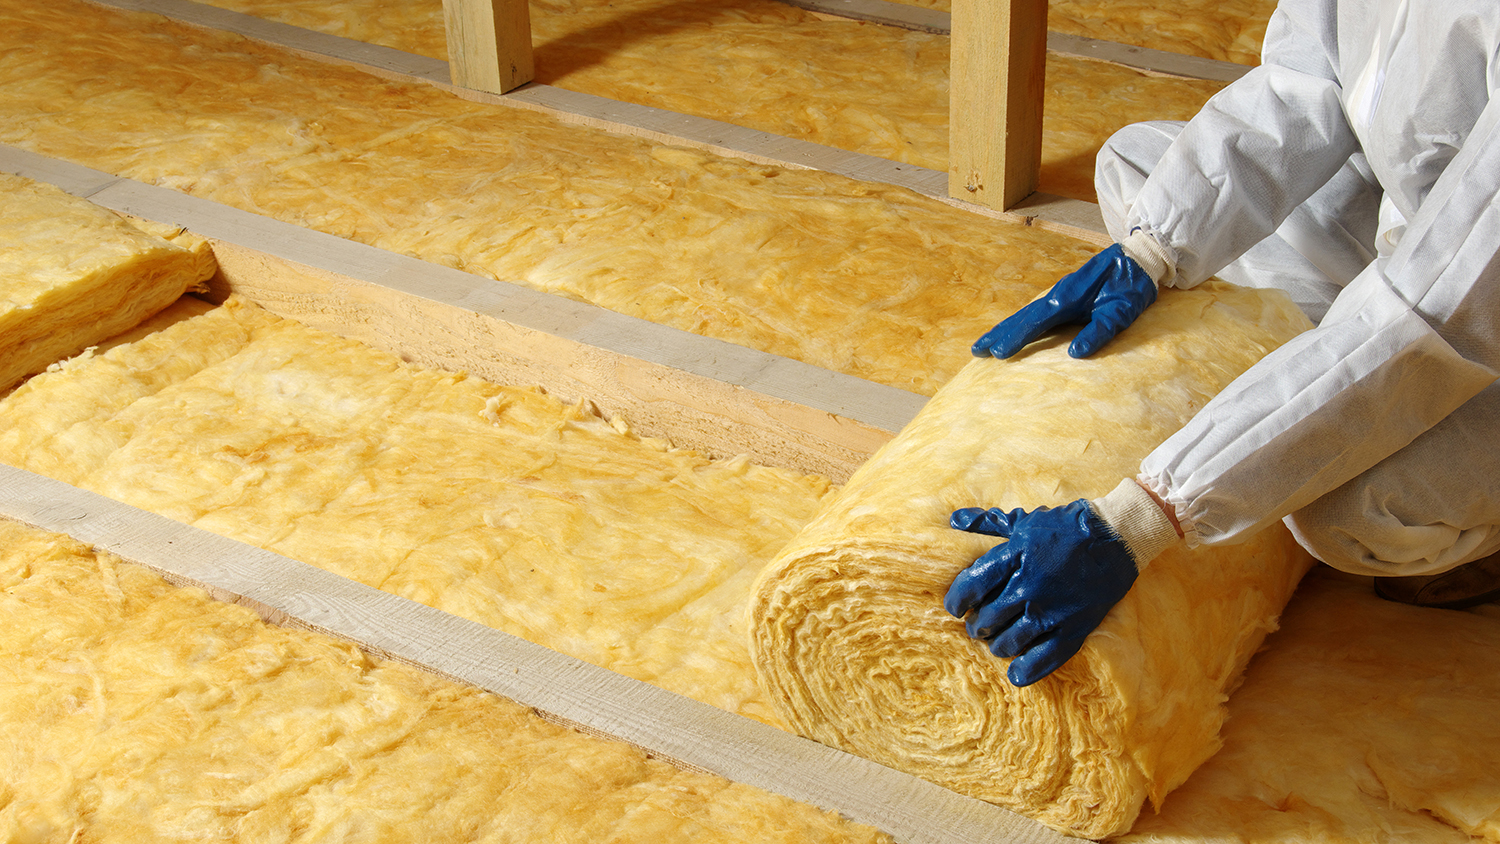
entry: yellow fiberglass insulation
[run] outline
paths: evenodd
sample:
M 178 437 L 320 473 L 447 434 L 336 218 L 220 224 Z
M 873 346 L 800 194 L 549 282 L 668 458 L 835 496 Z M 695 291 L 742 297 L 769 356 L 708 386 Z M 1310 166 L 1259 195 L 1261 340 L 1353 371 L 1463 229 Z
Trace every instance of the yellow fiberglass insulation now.
M 692 27 L 729 27 L 734 36 L 754 33 L 736 24 L 786 28 L 789 42 L 818 31 L 816 23 L 840 24 L 773 0 L 740 0 L 710 4 L 659 0 L 624 2 L 589 0 L 532 0 L 529 8 L 539 73 L 550 83 L 570 88 L 597 77 L 581 72 L 610 54 L 629 53 L 644 36 L 671 42 L 676 30 Z M 1047 25 L 1050 31 L 1248 65 L 1257 64 L 1264 33 L 1276 0 L 1161 0 L 1151 3 L 1116 0 L 1049 0 Z M 337 3 L 294 3 L 287 0 L 213 0 L 213 5 L 324 32 L 441 59 L 447 59 L 440 4 L 434 0 L 396 3 L 391 0 L 347 0 Z M 950 12 L 950 0 L 900 0 L 909 4 Z M 767 55 L 765 76 L 776 74 L 775 54 Z M 888 42 L 883 35 L 867 34 L 871 46 Z
M 202 286 L 215 271 L 215 261 L 204 239 L 145 223 L 135 224 L 56 187 L 0 172 L 0 330 L 0 395 L 25 377 L 139 324 L 189 291 Z
M 1250 65 L 1258 64 L 1267 23 L 1277 0 L 1156 0 L 1152 2 L 1137 0 L 1048 0 L 1048 27 L 1051 31 L 1193 56 Z M 897 0 L 906 4 L 944 11 L 951 11 L 951 0 Z
M 846 21 L 826 20 L 774 0 L 734 0 L 722 3 L 689 3 L 678 0 L 538 0 L 530 5 L 537 83 L 701 117 L 941 171 L 948 167 L 949 38 L 945 35 Z M 1145 120 L 1190 118 L 1224 83 L 1147 75 L 1118 65 L 1054 54 L 1047 59 L 1040 191 L 1092 201 L 1095 154 L 1109 136 L 1124 125 Z M 442 4 L 436 0 L 397 4 L 384 0 L 312 3 L 283 0 L 214 0 L 213 5 L 440 59 L 446 58 Z
M 404 665 L 370 659 L 353 645 L 313 633 L 272 628 L 248 609 L 212 600 L 200 590 L 171 586 L 157 575 L 61 536 L 0 519 L 0 800 L 0 839 L 8 842 L 315 841 L 359 842 L 516 841 L 641 844 L 717 842 L 878 842 L 889 838 L 807 805 L 706 774 L 680 770 L 633 747 L 562 728 L 511 702 Z
M 748 602 L 754 574 L 825 501 L 823 483 L 727 461 L 716 465 L 633 438 L 531 391 L 501 389 L 456 376 L 415 373 L 395 361 L 234 303 L 193 320 L 204 307 L 188 297 L 162 315 L 160 332 L 40 375 L 0 407 L 4 460 L 118 494 L 238 538 L 299 555 L 366 582 L 400 592 L 479 620 L 492 620 L 544 643 L 607 655 L 598 661 L 678 691 L 775 723 L 779 719 L 753 684 L 739 612 Z M 1229 701 L 1223 749 L 1166 798 L 1160 815 L 1144 812 L 1129 833 L 1138 842 L 1368 842 L 1394 829 L 1400 841 L 1463 842 L 1470 834 L 1500 840 L 1491 818 L 1500 815 L 1493 712 L 1500 702 L 1493 663 L 1500 619 L 1399 607 L 1372 598 L 1365 583 L 1327 588 L 1315 577 L 1292 600 L 1285 620 Z M 897 727 L 933 736 L 961 724 L 976 706 L 994 705 L 997 718 L 1015 709 L 1004 703 L 976 704 L 972 692 L 915 651 L 876 731 Z M 1112 636 L 1091 644 L 1086 659 L 1128 652 L 1144 611 L 1164 618 L 1206 602 L 1208 614 L 1267 611 L 1275 596 L 1237 581 L 1210 601 L 1191 583 L 1175 599 L 1109 622 Z M 1207 703 L 1194 721 L 1179 702 L 1134 725 L 1139 732 L 1159 729 L 1163 718 L 1180 719 L 1184 751 L 1156 763 L 1158 773 L 1179 764 L 1221 717 Z M 929 626 L 957 625 L 940 613 L 943 576 L 936 574 L 907 617 L 916 646 Z M 1204 578 L 1255 553 L 1273 562 L 1294 549 L 1263 535 L 1252 548 L 1198 558 Z M 611 555 L 630 545 L 673 557 L 665 569 L 655 554 L 609 566 L 572 555 L 621 532 Z M 1143 665 L 1114 677 L 1139 680 L 1140 700 L 1187 676 Z M 1084 473 L 1064 467 L 1038 501 L 1091 493 Z M 1003 665 L 984 652 L 972 666 L 996 683 Z M 631 586 L 624 565 L 642 568 L 636 586 L 658 577 L 664 596 Z M 1112 777 L 1126 769 L 1107 755 L 1080 758 Z M 467 734 L 432 739 L 467 760 Z M 704 552 L 762 556 L 739 565 L 701 559 Z M 895 717 L 905 707 L 926 708 L 926 722 L 915 726 Z M 1068 743 L 1088 735 L 1086 713 L 1069 721 Z M 1267 309 L 1267 336 L 1285 328 L 1283 310 Z M 599 463 L 601 475 L 580 477 L 563 464 Z M 1152 399 L 1181 410 L 1172 389 L 1162 385 Z M 1220 352 L 1195 362 L 1213 382 Z M 529 588 L 541 580 L 558 593 L 536 602 Z M 1230 685 L 1240 663 L 1226 652 L 1221 666 Z M 721 791 L 719 812 L 731 811 L 740 791 Z M 1119 436 L 1107 425 L 1087 455 Z M 1210 324 L 1224 330 L 1224 304 L 1215 302 Z M 687 537 L 640 537 L 639 531 L 684 531 Z M 1156 359 L 1153 372 L 1195 365 Z M 1246 294 L 1224 290 L 1222 303 L 1247 303 Z M 19 714 L 5 723 L 25 735 L 31 729 Z M 742 529 L 763 532 L 765 547 L 747 539 Z M 154 760 L 133 772 L 149 783 Z M 1137 411 L 1102 411 L 1116 423 Z M 585 511 L 594 502 L 605 503 L 601 519 Z M 8 689 L 34 696 L 27 680 Z M 456 812 L 472 806 L 454 793 Z M 959 538 L 941 529 L 934 543 Z M 383 448 L 389 457 L 360 465 Z M 1172 571 L 1165 559 L 1147 571 Z M 608 477 L 617 467 L 637 478 Z M 295 753 L 266 765 L 293 764 Z M 655 811 L 656 797 L 634 813 Z
M 1258 64 L 1267 24 L 1277 0 L 1106 0 L 1048 0 L 1049 29 L 1074 35 L 1194 56 L 1249 65 Z
M 1459 844 L 1500 841 L 1500 666 L 1500 604 L 1467 612 L 1416 607 L 1384 601 L 1373 594 L 1368 580 L 1321 567 L 1306 578 L 1230 702 L 1223 748 L 1169 798 L 1159 815 L 1143 814 L 1124 844 L 1195 844 L 1206 841 L 1349 843 L 1385 841 L 1415 844 Z
M 1102 496 L 1138 470 L 1140 459 L 1259 358 L 1310 325 L 1284 295 L 1211 284 L 1191 291 L 1164 291 L 1162 298 L 1103 354 L 1079 361 L 1066 355 L 1067 338 L 1054 336 L 1010 360 L 977 359 L 941 390 L 900 434 L 863 465 L 757 581 L 750 602 L 751 654 L 770 701 L 796 732 L 1086 837 L 1127 832 L 1147 798 L 1158 804 L 1218 749 L 1225 700 L 1311 561 L 1280 525 L 1242 545 L 1189 551 L 1179 544 L 1153 562 L 1073 660 L 1032 687 L 1016 688 L 1005 679 L 1006 665 L 943 610 L 942 598 L 953 577 L 997 541 L 948 528 L 949 513 L 964 506 L 1037 507 Z
M 813 514 L 830 486 L 825 479 L 677 450 L 539 392 L 410 367 L 393 356 L 232 300 L 224 306 L 99 355 L 76 359 L 30 380 L 0 404 L 0 460 L 232 538 L 269 549 L 733 712 L 777 724 L 759 691 L 748 656 L 742 608 L 752 580 Z

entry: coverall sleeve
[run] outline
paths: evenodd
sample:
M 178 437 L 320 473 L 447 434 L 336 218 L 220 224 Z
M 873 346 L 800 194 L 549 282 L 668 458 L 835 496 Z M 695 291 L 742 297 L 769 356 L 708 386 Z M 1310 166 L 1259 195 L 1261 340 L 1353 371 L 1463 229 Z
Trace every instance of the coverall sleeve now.
M 1339 170 L 1358 148 L 1358 141 L 1344 114 L 1334 68 L 1337 58 L 1334 0 L 1301 0 L 1279 6 L 1268 25 L 1263 63 L 1213 97 L 1187 125 L 1152 172 L 1127 213 L 1126 230 L 1144 229 L 1166 248 L 1177 270 L 1169 285 L 1189 288 L 1207 279 L 1268 235 Z
M 1391 256 L 1376 260 L 1342 292 L 1321 324 L 1265 358 L 1206 406 L 1190 423 L 1145 459 L 1140 479 L 1176 508 L 1191 543 L 1231 543 L 1306 505 L 1395 453 L 1496 380 L 1500 367 L 1500 123 L 1500 101 L 1489 99 L 1461 146 L 1426 195 Z

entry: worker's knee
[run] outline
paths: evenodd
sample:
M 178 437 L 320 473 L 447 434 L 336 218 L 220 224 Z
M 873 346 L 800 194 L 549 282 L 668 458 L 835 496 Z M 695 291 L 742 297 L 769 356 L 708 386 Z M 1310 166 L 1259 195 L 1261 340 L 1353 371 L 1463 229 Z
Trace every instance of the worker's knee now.
M 1500 411 L 1500 384 L 1492 384 L 1401 450 L 1285 519 L 1300 543 L 1319 559 L 1340 570 L 1377 576 L 1435 574 L 1500 551 L 1500 451 L 1494 448 Z
M 1391 570 L 1377 570 L 1371 565 L 1374 559 L 1367 545 L 1357 538 L 1357 533 L 1349 530 L 1347 525 L 1331 523 L 1323 518 L 1310 507 L 1289 515 L 1284 522 L 1300 545 L 1316 559 L 1338 570 L 1359 574 L 1385 576 L 1398 573 Z
M 1100 207 L 1110 234 L 1118 241 L 1128 234 L 1123 228 L 1139 190 L 1185 124 L 1173 121 L 1154 121 L 1128 125 L 1118 131 L 1108 139 L 1096 157 L 1095 187 Z
M 1440 522 L 1424 524 L 1399 512 L 1399 507 L 1370 490 L 1345 487 L 1288 516 L 1285 522 L 1299 543 L 1317 559 L 1341 571 L 1370 576 L 1402 576 L 1440 573 L 1466 562 L 1500 551 L 1500 526 L 1484 524 L 1463 528 Z

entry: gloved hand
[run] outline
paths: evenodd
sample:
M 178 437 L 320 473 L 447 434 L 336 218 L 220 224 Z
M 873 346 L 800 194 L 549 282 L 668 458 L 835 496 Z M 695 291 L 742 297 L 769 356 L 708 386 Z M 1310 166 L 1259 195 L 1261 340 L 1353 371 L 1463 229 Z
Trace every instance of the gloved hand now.
M 1097 254 L 1080 268 L 1057 282 L 1045 296 L 1032 302 L 985 333 L 972 347 L 973 356 L 1008 358 L 1050 330 L 1062 324 L 1080 324 L 1084 326 L 1069 346 L 1069 356 L 1080 358 L 1092 355 L 1138 318 L 1157 297 L 1157 283 L 1168 271 L 1170 264 L 1162 248 L 1146 234 L 1136 233 L 1122 243 L 1117 243 Z M 1141 260 L 1149 264 L 1151 271 L 1143 268 Z
M 1006 674 L 1013 684 L 1024 687 L 1050 674 L 1078 652 L 1087 637 L 1131 587 L 1143 567 L 1179 537 L 1176 527 L 1143 489 L 1129 479 L 1114 492 L 1095 503 L 1081 499 L 1063 507 L 1030 511 L 968 508 L 953 512 L 950 523 L 956 529 L 1006 538 L 1010 541 L 994 547 L 956 577 L 945 596 L 945 609 L 956 618 L 967 617 L 966 629 L 970 637 L 989 640 L 991 652 L 1001 657 L 1015 657 Z M 1124 530 L 1109 522 L 1101 513 L 1112 517 Z

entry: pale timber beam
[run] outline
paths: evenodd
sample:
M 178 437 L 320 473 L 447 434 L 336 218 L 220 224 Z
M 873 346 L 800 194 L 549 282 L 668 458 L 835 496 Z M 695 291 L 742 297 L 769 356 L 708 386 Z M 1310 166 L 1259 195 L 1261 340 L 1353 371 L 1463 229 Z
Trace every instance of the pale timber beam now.
M 452 83 L 459 86 L 498 94 L 507 92 L 534 79 L 534 65 L 527 0 L 443 0 L 445 25 Z
M 1039 179 L 1046 47 L 1047 0 L 962 0 L 953 4 L 950 71 L 950 138 L 949 195 L 1003 211 L 1008 210 L 1036 191 Z

